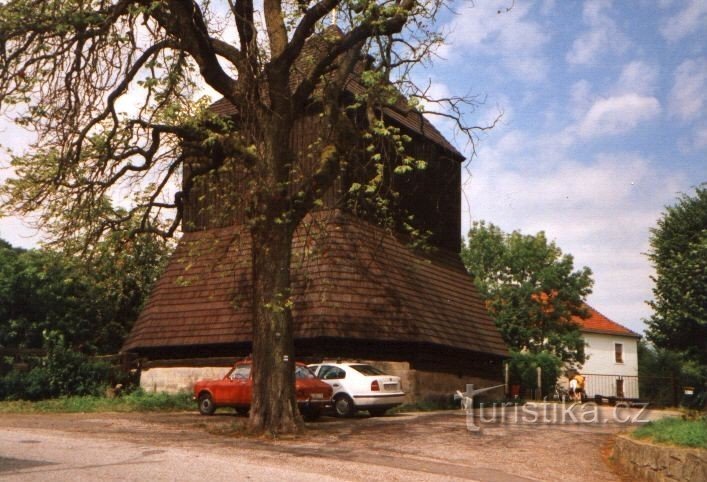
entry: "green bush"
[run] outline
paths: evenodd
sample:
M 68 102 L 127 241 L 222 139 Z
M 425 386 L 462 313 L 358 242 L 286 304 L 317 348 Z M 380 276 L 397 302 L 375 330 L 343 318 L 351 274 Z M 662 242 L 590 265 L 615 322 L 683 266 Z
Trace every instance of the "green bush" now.
M 638 344 L 639 370 L 639 387 L 641 398 L 648 400 L 655 406 L 670 406 L 677 403 L 688 408 L 704 409 L 707 401 L 707 366 L 703 366 L 685 356 L 685 354 L 665 349 L 656 348 L 642 341 Z M 691 397 L 684 397 L 682 393 L 684 387 L 694 387 L 695 395 Z
M 519 384 L 526 389 L 537 389 L 537 368 L 541 367 L 541 388 L 543 394 L 548 394 L 553 391 L 560 373 L 562 362 L 560 358 L 546 351 L 537 353 L 523 352 L 512 352 L 509 362 L 509 372 L 510 384 Z
M 115 370 L 107 363 L 93 360 L 81 353 L 68 349 L 65 345 L 62 336 L 49 334 L 45 336 L 48 348 L 47 356 L 33 360 L 34 367 L 27 371 L 12 370 L 0 380 L 0 399 L 9 400 L 39 400 L 66 396 L 99 395 L 116 378 Z
M 23 371 L 13 370 L 0 380 L 0 399 L 14 400 L 18 399 L 33 400 L 38 400 L 49 397 L 49 373 L 45 367 L 35 367 L 28 371 Z
M 63 341 L 60 337 L 54 344 L 50 344 L 49 351 L 46 362 L 46 368 L 49 374 L 49 397 L 76 395 L 75 396 L 100 394 L 110 382 L 113 377 L 113 371 L 111 366 L 104 362 L 90 360 L 86 355 L 68 349 L 63 345 Z

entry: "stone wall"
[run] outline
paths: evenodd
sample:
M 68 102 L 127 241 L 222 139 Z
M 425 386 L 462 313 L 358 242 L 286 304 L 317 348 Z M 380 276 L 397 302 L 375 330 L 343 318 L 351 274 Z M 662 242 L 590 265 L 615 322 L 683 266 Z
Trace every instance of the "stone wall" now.
M 645 441 L 634 439 L 627 435 L 619 435 L 616 440 L 613 456 L 615 460 L 632 478 L 649 482 L 684 482 L 707 481 L 707 450 L 684 448 L 653 444 Z
M 147 392 L 159 392 L 176 393 L 180 391 L 191 391 L 195 382 L 201 379 L 222 379 L 229 369 L 228 367 L 218 366 L 220 367 L 156 367 L 142 370 L 140 376 L 140 387 Z

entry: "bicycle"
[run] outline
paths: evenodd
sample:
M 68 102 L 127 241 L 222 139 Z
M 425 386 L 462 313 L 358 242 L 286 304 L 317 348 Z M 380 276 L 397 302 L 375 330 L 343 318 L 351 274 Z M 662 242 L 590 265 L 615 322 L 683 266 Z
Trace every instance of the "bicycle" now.
M 555 387 L 553 394 L 553 400 L 565 402 L 571 399 L 571 397 L 567 389 L 562 386 L 563 385 L 557 384 Z

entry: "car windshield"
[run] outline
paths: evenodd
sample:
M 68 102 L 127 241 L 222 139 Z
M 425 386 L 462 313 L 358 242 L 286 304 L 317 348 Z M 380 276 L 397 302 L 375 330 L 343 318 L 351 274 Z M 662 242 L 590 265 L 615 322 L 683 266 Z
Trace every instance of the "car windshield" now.
M 297 379 L 316 378 L 316 377 L 313 373 L 308 367 L 300 365 L 295 366 L 295 376 Z
M 370 365 L 360 364 L 358 365 L 349 365 L 354 369 L 360 373 L 367 376 L 385 375 L 382 371 Z

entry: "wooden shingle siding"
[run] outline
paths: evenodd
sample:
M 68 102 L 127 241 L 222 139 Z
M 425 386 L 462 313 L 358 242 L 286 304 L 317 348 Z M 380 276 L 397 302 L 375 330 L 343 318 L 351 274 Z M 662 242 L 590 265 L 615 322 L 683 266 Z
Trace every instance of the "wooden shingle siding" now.
M 462 353 L 501 357 L 508 354 L 505 346 L 457 255 L 446 251 L 424 256 L 410 249 L 404 242 L 381 229 L 352 216 L 333 210 L 318 213 L 300 226 L 293 242 L 293 310 L 296 342 L 319 339 L 338 340 L 343 343 L 364 344 L 370 342 L 404 343 L 454 349 Z M 250 249 L 247 231 L 241 224 L 228 227 L 185 233 L 163 276 L 157 284 L 124 346 L 124 350 L 137 352 L 178 347 L 249 344 L 252 336 L 250 297 Z
M 406 100 L 401 96 L 395 105 L 383 108 L 383 113 L 388 123 L 399 128 L 413 140 L 406 145 L 406 154 L 426 162 L 426 168 L 402 175 L 390 174 L 391 189 L 398 194 L 388 200 L 396 211 L 393 215 L 396 229 L 403 231 L 403 223 L 409 223 L 421 232 L 429 234 L 428 242 L 437 247 L 454 252 L 460 251 L 461 211 L 461 164 L 464 158 L 439 132 L 427 119 L 418 112 L 406 106 Z M 187 196 L 184 215 L 184 231 L 202 230 L 244 223 L 244 207 L 250 203 L 243 197 L 244 173 L 225 165 L 217 175 L 204 176 Z M 367 160 L 365 143 L 362 138 L 346 160 L 347 168 L 326 193 L 322 204 L 326 209 L 345 208 L 342 203 L 352 183 L 367 184 L 375 175 L 375 166 Z M 296 155 L 295 170 L 306 176 L 313 172 L 315 159 L 308 153 L 309 146 L 316 144 L 327 126 L 317 112 L 310 112 L 307 116 L 295 120 L 289 142 Z M 212 111 L 224 116 L 233 116 L 237 124 L 237 109 L 222 98 L 211 106 Z M 349 94 L 364 93 L 363 87 L 352 77 L 347 86 Z M 367 121 L 360 113 L 351 115 L 362 131 Z M 291 179 L 290 191 L 295 192 L 299 189 L 298 179 Z M 387 158 L 388 171 L 392 173 L 395 161 Z M 376 213 L 358 213 L 372 221 Z M 186 178 L 189 171 L 187 161 Z

